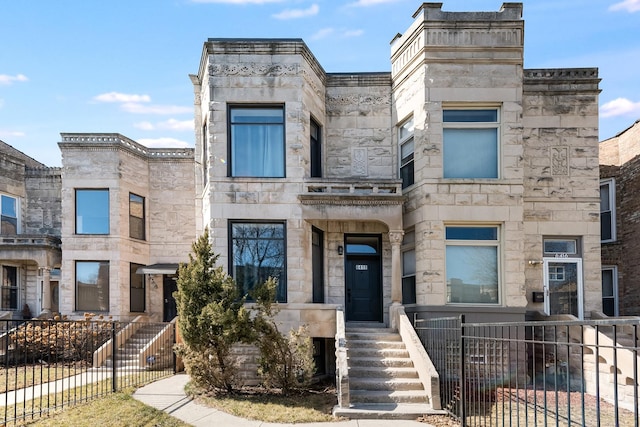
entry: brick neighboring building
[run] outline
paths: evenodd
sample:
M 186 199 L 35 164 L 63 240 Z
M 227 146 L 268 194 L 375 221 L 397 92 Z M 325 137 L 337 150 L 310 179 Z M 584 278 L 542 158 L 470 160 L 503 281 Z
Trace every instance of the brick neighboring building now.
M 610 316 L 640 315 L 640 283 L 637 278 L 640 277 L 640 214 L 640 120 L 615 136 L 600 143 L 600 156 L 602 247 L 603 312 Z

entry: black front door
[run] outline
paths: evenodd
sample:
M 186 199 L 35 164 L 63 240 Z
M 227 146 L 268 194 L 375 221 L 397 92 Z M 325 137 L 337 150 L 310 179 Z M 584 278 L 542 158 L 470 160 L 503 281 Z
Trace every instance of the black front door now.
M 360 236 L 346 236 L 345 242 L 346 246 L 345 274 L 346 300 L 346 321 L 369 321 L 382 322 L 382 283 L 380 249 L 380 236 Z
M 348 256 L 346 263 L 346 295 L 347 317 L 347 321 L 381 321 L 381 296 L 380 269 L 379 260 L 374 258 L 359 256 Z
M 177 308 L 175 299 L 172 294 L 177 290 L 177 285 L 175 276 L 163 275 L 163 296 L 164 300 L 163 309 L 163 322 L 169 322 L 174 319 L 177 315 Z

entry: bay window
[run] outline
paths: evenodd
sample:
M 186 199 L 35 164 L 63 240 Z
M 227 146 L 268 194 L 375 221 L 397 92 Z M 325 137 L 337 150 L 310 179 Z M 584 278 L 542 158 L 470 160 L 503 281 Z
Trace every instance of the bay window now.
M 230 177 L 285 177 L 284 123 L 284 110 L 283 106 L 261 107 L 247 107 L 233 106 L 229 108 L 230 126 L 230 156 Z
M 499 228 L 495 226 L 447 226 L 445 232 L 446 246 L 445 253 L 446 261 L 445 265 L 446 271 L 447 303 L 493 304 L 499 304 Z
M 76 311 L 109 311 L 109 261 L 76 261 L 75 268 Z
M 443 178 L 498 178 L 499 154 L 499 124 L 498 109 L 444 109 L 443 114 Z
M 75 189 L 75 196 L 76 234 L 109 234 L 109 189 Z
M 235 280 L 241 295 L 245 295 L 256 286 L 261 284 L 271 277 L 277 280 L 278 285 L 276 298 L 278 302 L 286 302 L 286 245 L 285 222 L 250 222 L 230 221 L 230 267 L 231 275 Z

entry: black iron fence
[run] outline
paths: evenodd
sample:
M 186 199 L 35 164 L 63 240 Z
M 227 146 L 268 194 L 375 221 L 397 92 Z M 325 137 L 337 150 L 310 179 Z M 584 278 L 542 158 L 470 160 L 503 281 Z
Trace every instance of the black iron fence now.
M 639 426 L 639 357 L 638 348 L 640 323 L 638 319 L 619 319 L 584 321 L 544 321 L 509 323 L 464 323 L 464 316 L 452 318 L 423 319 L 415 316 L 414 327 L 439 373 L 441 401 L 444 408 L 464 426 Z
M 18 425 L 38 417 L 45 416 L 65 407 L 90 400 L 130 387 L 136 387 L 175 373 L 175 357 L 173 351 L 175 340 L 175 324 L 139 322 L 126 323 L 97 319 L 90 316 L 82 320 L 0 320 L 0 425 Z

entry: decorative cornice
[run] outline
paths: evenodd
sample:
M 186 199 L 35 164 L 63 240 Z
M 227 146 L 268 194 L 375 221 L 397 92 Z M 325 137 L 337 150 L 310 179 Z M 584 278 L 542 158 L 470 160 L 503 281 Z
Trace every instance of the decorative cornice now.
M 150 160 L 185 160 L 194 161 L 195 148 L 148 148 L 122 135 L 116 133 L 96 134 L 61 133 L 62 141 L 57 144 L 64 149 L 91 151 L 113 151 L 124 150 L 128 152 Z
M 228 64 L 214 64 L 209 64 L 209 75 L 214 77 L 219 76 L 232 76 L 236 75 L 243 76 L 267 76 L 272 77 L 297 75 L 301 74 L 299 70 L 298 64 L 264 63 L 250 63 Z

